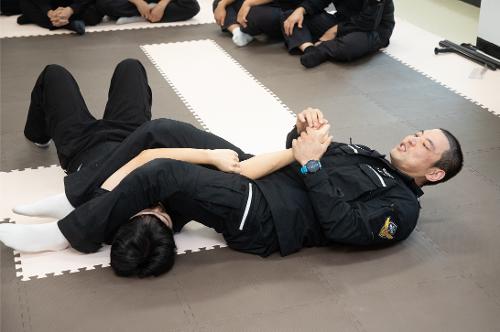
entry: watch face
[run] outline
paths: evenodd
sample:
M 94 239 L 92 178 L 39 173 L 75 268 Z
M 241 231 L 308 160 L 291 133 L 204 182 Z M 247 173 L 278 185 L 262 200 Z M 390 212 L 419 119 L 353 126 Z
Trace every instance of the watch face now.
M 321 165 L 319 161 L 317 160 L 311 160 L 306 163 L 306 166 L 309 173 L 314 173 L 318 171 L 321 167 Z

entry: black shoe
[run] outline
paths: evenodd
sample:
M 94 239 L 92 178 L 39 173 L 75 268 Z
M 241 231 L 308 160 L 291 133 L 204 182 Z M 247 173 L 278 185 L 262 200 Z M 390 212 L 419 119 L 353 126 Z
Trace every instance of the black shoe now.
M 20 15 L 17 19 L 17 24 L 22 25 L 29 24 L 33 22 L 27 18 L 26 15 Z
M 47 142 L 43 143 L 33 141 L 29 139 L 27 139 L 31 142 L 36 146 L 39 148 L 40 148 L 44 149 L 49 147 L 52 141 L 52 139 L 49 139 Z
M 315 67 L 324 62 L 328 59 L 328 57 L 327 53 L 320 48 L 321 47 L 309 46 L 304 50 L 304 54 L 300 57 L 300 60 L 301 64 L 307 68 L 311 68 Z
M 82 35 L 85 34 L 85 25 L 84 21 L 80 20 L 73 20 L 75 21 L 71 21 L 67 26 L 68 29 L 73 31 L 77 33 L 78 35 Z

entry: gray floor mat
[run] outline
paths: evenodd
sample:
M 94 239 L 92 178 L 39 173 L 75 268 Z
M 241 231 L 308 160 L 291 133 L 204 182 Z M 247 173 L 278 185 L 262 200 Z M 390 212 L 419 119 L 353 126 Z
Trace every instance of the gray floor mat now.
M 214 40 L 296 113 L 306 106 L 320 106 L 333 124 L 334 137 L 338 140 L 366 143 L 386 153 L 404 135 L 423 128 L 444 127 L 456 132 L 466 152 L 466 168 L 454 181 L 435 188 L 424 189 L 423 208 L 417 231 L 403 244 L 384 250 L 358 250 L 346 247 L 304 249 L 301 253 L 284 258 L 274 255 L 266 259 L 222 249 L 180 256 L 172 272 L 160 278 L 144 280 L 116 278 L 108 268 L 22 282 L 16 279 L 12 251 L 1 246 L 1 299 L 2 331 L 138 331 L 236 331 L 288 331 L 292 330 L 331 331 L 495 331 L 500 324 L 500 256 L 498 252 L 500 201 L 500 180 L 497 166 L 500 162 L 500 119 L 384 54 L 378 54 L 352 64 L 325 64 L 313 70 L 303 70 L 297 57 L 287 55 L 282 45 L 253 43 L 246 48 L 237 48 L 212 25 L 164 29 L 105 32 L 77 38 L 73 36 L 55 36 L 1 40 L 1 171 L 57 164 L 55 150 L 39 151 L 24 139 L 22 132 L 31 89 L 38 74 L 47 63 L 59 63 L 70 69 L 77 79 L 92 113 L 99 117 L 102 113 L 113 68 L 123 57 L 139 58 L 146 67 L 153 92 L 153 117 L 171 117 L 197 125 L 196 121 L 140 49 L 138 45 L 209 38 Z

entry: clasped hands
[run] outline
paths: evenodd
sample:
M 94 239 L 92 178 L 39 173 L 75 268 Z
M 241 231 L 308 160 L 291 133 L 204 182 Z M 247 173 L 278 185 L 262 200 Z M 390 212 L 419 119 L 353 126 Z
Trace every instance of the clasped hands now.
M 54 27 L 60 27 L 68 24 L 69 22 L 69 18 L 73 15 L 74 11 L 71 7 L 59 7 L 53 10 L 49 10 L 47 13 L 48 18 L 50 19 L 51 23 Z
M 150 7 L 150 6 L 146 1 L 142 0 L 128 0 L 135 5 L 141 16 L 147 20 L 153 23 L 159 22 L 162 18 L 164 14 L 166 8 L 170 1 L 168 0 L 162 0 L 155 4 L 154 7 Z
M 306 164 L 310 160 L 319 160 L 326 151 L 333 138 L 330 134 L 330 126 L 328 122 L 324 117 L 322 113 L 319 109 L 312 108 L 308 108 L 297 115 L 297 119 L 296 126 L 299 137 L 292 141 L 292 147 L 295 160 L 302 165 Z

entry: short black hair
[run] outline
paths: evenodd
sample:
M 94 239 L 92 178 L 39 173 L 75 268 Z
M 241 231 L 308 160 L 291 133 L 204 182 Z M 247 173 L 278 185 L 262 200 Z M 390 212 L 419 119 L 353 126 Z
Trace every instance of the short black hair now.
M 463 166 L 463 155 L 460 143 L 456 137 L 447 130 L 442 128 L 439 128 L 447 138 L 450 148 L 444 152 L 441 157 L 433 166 L 441 169 L 445 171 L 445 176 L 441 180 L 433 182 L 428 181 L 425 185 L 433 185 L 447 181 L 452 178 L 460 172 Z
M 173 235 L 173 231 L 163 222 L 153 215 L 140 215 L 131 219 L 130 221 L 119 228 L 112 242 L 110 258 L 111 258 L 111 265 L 116 275 L 124 277 L 132 277 L 136 276 L 142 278 L 153 276 L 158 276 L 167 272 L 171 269 L 174 263 L 176 254 L 176 247 Z

